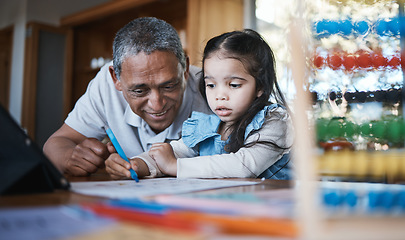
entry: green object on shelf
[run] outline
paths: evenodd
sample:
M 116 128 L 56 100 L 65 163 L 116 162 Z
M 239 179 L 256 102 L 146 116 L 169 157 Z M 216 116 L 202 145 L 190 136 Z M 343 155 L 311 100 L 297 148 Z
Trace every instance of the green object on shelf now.
M 318 119 L 316 122 L 316 130 L 317 140 L 320 141 L 326 141 L 327 139 L 328 127 L 328 123 L 329 121 L 325 119 Z
M 358 129 L 357 131 L 358 126 L 354 123 L 350 121 L 345 121 L 343 126 L 344 130 L 344 133 L 346 137 L 351 138 L 358 133 Z
M 364 137 L 369 137 L 371 133 L 371 124 L 367 122 L 368 123 L 364 123 L 360 125 L 360 134 Z
M 374 137 L 379 138 L 381 139 L 385 137 L 385 123 L 382 121 L 374 121 L 372 122 L 371 123 L 371 133 Z
M 328 131 L 330 135 L 328 135 L 332 138 L 334 138 L 343 137 L 344 135 L 343 120 L 341 119 L 335 118 L 337 119 L 332 118 L 334 119 L 331 119 L 328 125 Z
M 387 130 L 387 137 L 389 141 L 395 144 L 403 141 L 403 135 L 405 128 L 403 120 L 395 119 L 393 120 L 388 122 L 386 132 Z

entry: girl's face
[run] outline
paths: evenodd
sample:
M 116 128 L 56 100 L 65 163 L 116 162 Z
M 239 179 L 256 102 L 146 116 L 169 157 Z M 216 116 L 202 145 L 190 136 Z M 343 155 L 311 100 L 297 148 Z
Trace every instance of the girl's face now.
M 204 60 L 204 70 L 207 101 L 212 111 L 224 122 L 227 127 L 243 116 L 255 98 L 261 95 L 262 91 L 256 91 L 256 80 L 246 70 L 244 66 L 239 60 L 225 57 L 220 53 L 215 53 Z

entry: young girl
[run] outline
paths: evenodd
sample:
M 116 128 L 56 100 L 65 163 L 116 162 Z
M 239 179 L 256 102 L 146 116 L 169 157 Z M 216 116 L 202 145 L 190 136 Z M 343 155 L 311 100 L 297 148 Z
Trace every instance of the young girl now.
M 225 178 L 229 177 L 254 178 L 291 179 L 291 173 L 289 153 L 293 142 L 293 136 L 291 119 L 285 107 L 286 103 L 277 83 L 276 77 L 274 56 L 272 50 L 259 34 L 252 30 L 244 30 L 225 33 L 209 40 L 205 48 L 203 58 L 202 76 L 200 82 L 200 90 L 214 114 L 208 115 L 194 111 L 190 119 L 184 122 L 182 136 L 180 140 L 169 143 L 159 143 L 153 144 L 149 151 L 131 159 L 131 166 L 127 164 L 122 175 L 129 176 L 128 168 L 132 167 L 138 172 L 149 172 L 151 177 L 167 175 L 182 178 Z

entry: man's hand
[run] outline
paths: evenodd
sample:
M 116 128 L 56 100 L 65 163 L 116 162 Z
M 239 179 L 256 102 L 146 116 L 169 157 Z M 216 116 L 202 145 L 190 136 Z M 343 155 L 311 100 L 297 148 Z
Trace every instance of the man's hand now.
M 105 159 L 107 159 L 110 153 L 108 150 L 106 145 L 94 138 L 87 138 L 64 123 L 61 128 L 56 131 L 47 141 L 44 146 L 43 150 L 45 154 L 61 172 L 76 176 L 86 176 L 97 171 L 99 168 L 103 168 Z
M 66 161 L 66 167 L 65 172 L 71 175 L 76 176 L 85 176 L 96 172 L 100 168 L 104 168 L 105 166 L 104 162 L 110 154 L 108 150 L 106 145 L 96 139 L 92 138 L 87 138 L 79 144 L 75 146 L 72 150 L 67 152 Z
M 153 144 L 149 151 L 149 156 L 154 159 L 157 164 L 159 168 L 164 174 L 172 176 L 177 176 L 177 160 L 174 154 L 172 146 L 168 143 L 157 143 Z
M 123 159 L 116 153 L 112 153 L 108 158 L 105 163 L 106 167 L 106 171 L 110 174 L 111 178 L 116 180 L 123 179 L 131 179 L 131 175 L 129 169 L 132 169 L 131 168 L 137 173 L 139 178 L 149 175 L 149 169 L 145 162 L 141 159 L 138 158 L 130 159 L 130 163 L 129 163 Z M 110 142 L 108 147 L 110 151 L 114 148 Z

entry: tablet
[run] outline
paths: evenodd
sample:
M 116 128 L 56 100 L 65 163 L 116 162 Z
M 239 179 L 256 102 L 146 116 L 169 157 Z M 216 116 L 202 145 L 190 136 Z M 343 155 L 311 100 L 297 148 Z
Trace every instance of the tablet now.
M 68 181 L 63 175 L 51 162 L 43 153 L 36 143 L 31 140 L 31 139 L 4 107 L 0 105 L 0 195 L 27 193 L 51 192 L 57 189 L 69 189 L 70 185 Z

